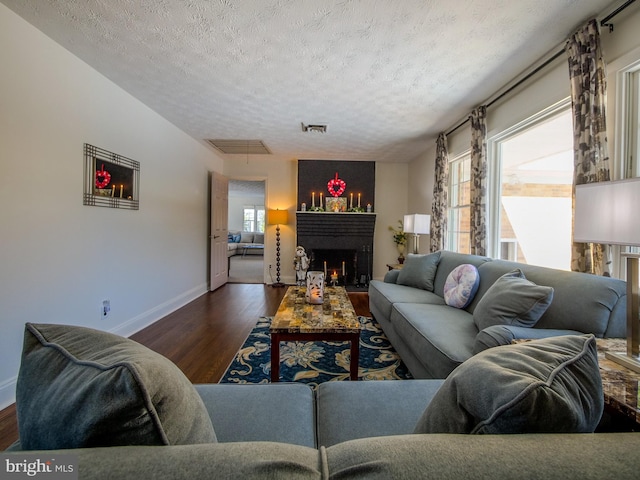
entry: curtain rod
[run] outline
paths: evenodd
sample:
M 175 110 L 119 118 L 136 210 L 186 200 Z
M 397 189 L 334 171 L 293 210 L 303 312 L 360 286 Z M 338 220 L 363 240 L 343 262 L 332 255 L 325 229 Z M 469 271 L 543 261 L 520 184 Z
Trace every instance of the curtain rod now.
M 559 57 L 564 54 L 564 48 L 554 54 L 548 59 L 510 87 L 488 103 L 485 107 L 489 107 L 519 86 L 555 60 Z M 613 24 L 608 22 L 615 16 L 625 9 L 630 5 L 636 1 L 634 0 L 628 0 L 623 4 L 603 19 L 600 23 L 600 27 L 608 26 L 610 32 L 613 31 Z M 446 137 L 450 135 L 469 121 L 469 116 L 450 130 L 445 133 Z
M 603 27 L 608 26 L 610 32 L 613 32 L 614 28 L 613 23 L 608 22 L 610 20 L 625 9 L 630 5 L 636 1 L 634 0 L 627 0 L 627 1 L 607 16 L 600 22 L 600 26 Z

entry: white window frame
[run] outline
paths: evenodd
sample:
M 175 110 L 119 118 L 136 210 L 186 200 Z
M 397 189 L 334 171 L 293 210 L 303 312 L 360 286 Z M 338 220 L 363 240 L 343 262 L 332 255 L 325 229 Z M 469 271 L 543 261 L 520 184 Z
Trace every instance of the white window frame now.
M 259 232 L 264 233 L 264 225 L 261 232 L 258 228 L 258 215 L 259 211 L 263 211 L 263 216 L 264 218 L 266 213 L 265 211 L 265 207 L 261 205 L 244 205 L 242 212 L 242 225 L 243 231 Z M 253 210 L 254 218 L 252 222 L 253 226 L 252 230 L 244 230 L 245 226 L 245 221 L 244 216 L 246 210 Z
M 571 107 L 571 98 L 567 97 L 514 125 L 492 136 L 487 140 L 488 174 L 489 181 L 488 188 L 489 201 L 488 208 L 488 219 L 489 217 L 487 256 L 494 258 L 499 258 L 501 252 L 500 237 L 500 213 L 502 186 L 501 172 L 502 168 L 502 160 L 500 150 L 500 143 L 516 135 L 541 123 Z
M 467 150 L 457 155 L 449 161 L 449 176 L 447 188 L 448 188 L 447 223 L 446 249 L 452 251 L 458 251 L 458 245 L 453 245 L 454 237 L 452 229 L 453 227 L 453 222 L 451 222 L 451 213 L 452 209 L 451 202 L 453 197 L 452 192 L 453 188 L 451 170 L 452 172 L 452 165 L 466 159 L 470 159 L 471 150 Z

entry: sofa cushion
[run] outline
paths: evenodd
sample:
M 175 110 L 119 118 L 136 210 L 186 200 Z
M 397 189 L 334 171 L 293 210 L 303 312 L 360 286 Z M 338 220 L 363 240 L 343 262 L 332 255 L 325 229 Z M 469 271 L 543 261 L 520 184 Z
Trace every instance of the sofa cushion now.
M 285 443 L 316 447 L 315 409 L 314 392 L 308 384 L 288 382 L 271 384 L 203 384 L 194 386 L 204 403 L 215 429 L 217 438 L 219 443 L 256 441 Z M 334 383 L 351 383 L 349 382 L 330 382 Z
M 374 316 L 383 318 L 389 320 L 391 315 L 393 305 L 397 303 L 427 303 L 432 304 L 445 305 L 443 298 L 431 292 L 428 292 L 422 289 L 404 286 L 393 283 L 389 283 L 377 280 L 371 280 L 369 287 L 369 300 L 371 312 Z
M 254 234 L 253 243 L 256 244 L 264 244 L 264 233 L 256 233 Z
M 252 232 L 243 232 L 239 235 L 241 235 L 240 239 L 240 243 L 253 243 L 254 235 L 254 233 Z
M 477 304 L 473 314 L 474 321 L 479 330 L 495 325 L 504 324 L 531 327 L 536 323 L 548 307 L 552 300 L 554 291 L 552 287 L 538 285 L 526 279 L 521 270 L 516 269 L 501 276 L 487 291 Z
M 328 446 L 359 438 L 411 434 L 428 401 L 436 394 L 444 380 L 407 380 L 403 381 L 371 380 L 359 382 L 325 382 L 318 385 L 316 393 L 317 407 L 318 446 Z M 356 404 L 358 408 L 348 408 Z
M 597 357 L 595 336 L 591 335 L 573 335 L 531 341 L 526 343 L 493 348 L 480 353 L 465 362 L 451 374 L 426 408 L 416 426 L 415 433 L 462 433 L 485 434 L 524 433 L 566 433 L 593 432 L 600 420 L 604 405 L 601 380 Z
M 166 358 L 131 340 L 109 333 L 83 327 L 62 325 L 27 323 L 25 330 L 23 353 L 16 388 L 16 402 L 19 432 L 22 448 L 26 450 L 125 445 L 161 445 L 207 443 L 216 441 L 215 433 L 203 402 L 191 383 L 177 367 Z
M 397 282 L 401 285 L 409 286 L 433 292 L 434 284 L 433 284 L 440 256 L 440 251 L 435 253 L 423 255 L 421 254 L 411 254 L 407 256 L 403 267 L 400 271 Z
M 471 357 L 475 338 L 478 332 L 477 328 L 474 323 L 472 315 L 463 309 L 456 309 L 442 304 L 431 304 L 397 303 L 393 305 L 390 318 L 396 333 L 401 337 L 412 355 L 421 362 L 424 369 L 429 372 L 429 378 L 445 378 L 457 367 L 463 362 Z
M 444 300 L 447 305 L 457 308 L 464 308 L 470 304 L 476 293 L 479 285 L 480 279 L 478 271 L 474 265 L 468 264 L 462 264 L 455 268 L 448 276 L 444 288 Z

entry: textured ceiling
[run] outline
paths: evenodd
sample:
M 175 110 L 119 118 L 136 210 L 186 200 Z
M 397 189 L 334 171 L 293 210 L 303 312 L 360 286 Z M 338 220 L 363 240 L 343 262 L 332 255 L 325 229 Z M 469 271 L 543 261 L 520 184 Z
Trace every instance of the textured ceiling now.
M 57 42 L 196 139 L 261 139 L 276 157 L 409 162 L 430 147 L 438 132 L 453 125 L 472 109 L 557 46 L 584 21 L 612 6 L 610 0 L 157 0 L 0 0 Z M 328 124 L 327 133 L 303 133 L 301 124 Z

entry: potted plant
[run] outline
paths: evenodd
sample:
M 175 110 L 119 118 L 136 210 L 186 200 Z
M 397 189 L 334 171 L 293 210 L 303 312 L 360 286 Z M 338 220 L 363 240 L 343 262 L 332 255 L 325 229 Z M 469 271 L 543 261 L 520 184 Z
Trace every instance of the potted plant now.
M 389 226 L 388 229 L 393 232 L 393 240 L 399 252 L 398 263 L 402 264 L 404 261 L 404 254 L 405 248 L 407 241 L 407 236 L 403 229 L 403 222 L 400 220 L 398 220 L 398 227 Z

